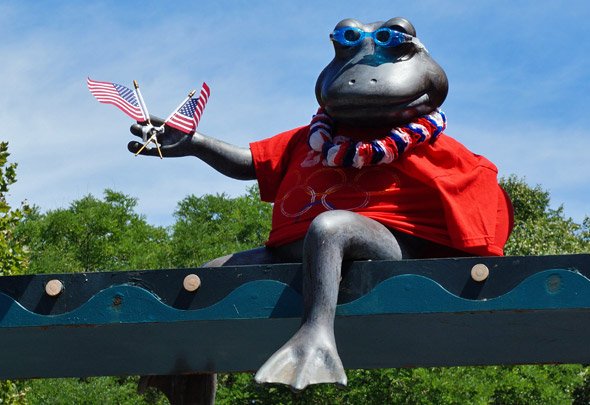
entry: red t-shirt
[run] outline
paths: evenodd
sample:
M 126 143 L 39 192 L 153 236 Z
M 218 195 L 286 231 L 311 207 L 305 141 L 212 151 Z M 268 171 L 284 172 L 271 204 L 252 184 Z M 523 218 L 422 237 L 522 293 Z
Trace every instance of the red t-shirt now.
M 304 238 L 312 219 L 326 210 L 349 210 L 373 219 L 393 229 L 476 255 L 502 255 L 504 246 L 512 227 L 512 212 L 509 199 L 497 183 L 497 169 L 490 161 L 467 150 L 463 145 L 443 134 L 432 145 L 422 145 L 397 161 L 386 165 L 367 166 L 360 169 L 349 167 L 328 167 L 320 164 L 310 167 L 301 167 L 310 149 L 307 143 L 309 127 L 305 126 L 281 133 L 273 137 L 250 144 L 262 201 L 274 202 L 271 230 L 267 246 L 278 246 Z M 340 133 L 357 140 L 375 139 L 351 131 Z

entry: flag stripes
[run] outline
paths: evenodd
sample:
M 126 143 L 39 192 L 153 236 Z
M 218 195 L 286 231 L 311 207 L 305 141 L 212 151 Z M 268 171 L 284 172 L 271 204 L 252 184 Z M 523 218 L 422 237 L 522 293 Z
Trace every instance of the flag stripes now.
M 126 87 L 115 83 L 95 81 L 87 77 L 87 85 L 91 93 L 99 102 L 114 105 L 126 114 L 135 120 L 141 122 L 147 120 L 142 111 L 134 91 Z
M 195 126 L 198 126 L 201 117 L 210 95 L 210 90 L 208 86 L 204 81 L 203 83 L 200 92 L 197 105 L 195 117 Z

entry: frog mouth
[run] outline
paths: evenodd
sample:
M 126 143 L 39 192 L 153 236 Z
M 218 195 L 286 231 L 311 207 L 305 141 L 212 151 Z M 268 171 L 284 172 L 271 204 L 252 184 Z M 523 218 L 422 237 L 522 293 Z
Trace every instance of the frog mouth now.
M 410 102 L 406 105 L 406 108 L 410 108 L 415 107 L 419 105 L 426 104 L 430 101 L 430 97 L 427 91 L 421 95 Z
M 355 111 L 359 113 L 373 111 L 380 111 L 399 112 L 410 109 L 414 110 L 424 106 L 429 106 L 431 99 L 428 91 L 426 91 L 417 96 L 394 100 L 386 103 L 382 98 L 370 97 L 359 99 L 359 104 L 350 103 L 346 104 L 328 103 L 324 106 L 330 114 L 337 114 L 341 112 L 348 113 Z

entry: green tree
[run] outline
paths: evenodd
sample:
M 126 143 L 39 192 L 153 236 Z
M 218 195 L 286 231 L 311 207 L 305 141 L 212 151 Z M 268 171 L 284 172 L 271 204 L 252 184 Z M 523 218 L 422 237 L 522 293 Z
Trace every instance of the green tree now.
M 13 275 L 22 274 L 26 267 L 26 255 L 22 247 L 16 241 L 14 234 L 16 229 L 23 217 L 30 210 L 25 203 L 20 209 L 15 209 L 10 206 L 6 199 L 10 186 L 16 182 L 16 163 L 8 163 L 8 159 L 9 155 L 7 142 L 0 142 L 0 276 L 5 275 Z
M 60 379 L 45 379 L 28 381 L 28 391 L 26 397 L 26 403 L 32 405 L 52 405 L 73 404 L 96 405 L 110 404 L 125 405 L 161 405 L 169 403 L 164 396 L 155 391 L 151 391 L 146 395 L 137 395 L 137 377 L 120 378 L 116 377 L 98 377 L 78 379 L 74 378 Z
M 179 202 L 175 214 L 176 221 L 172 229 L 173 263 L 175 267 L 184 267 L 199 266 L 211 259 L 232 253 L 249 249 L 263 245 L 270 231 L 271 205 L 260 201 L 257 186 L 248 189 L 245 195 L 231 198 L 224 194 L 198 196 L 190 195 Z
M 38 208 L 31 211 L 24 222 L 18 228 L 17 235 L 20 241 L 30 252 L 29 272 L 34 274 L 45 273 L 78 272 L 90 272 L 102 270 L 125 270 L 170 267 L 169 236 L 165 228 L 149 225 L 143 217 L 135 212 L 137 200 L 118 192 L 106 189 L 103 200 L 90 195 L 75 201 L 66 209 L 57 209 L 40 215 Z
M 590 220 L 587 216 L 582 224 L 578 224 L 570 218 L 565 217 L 563 206 L 553 209 L 550 205 L 550 196 L 548 191 L 542 189 L 540 185 L 533 187 L 528 186 L 524 180 L 514 176 L 510 176 L 502 181 L 502 185 L 511 198 L 515 213 L 515 222 L 513 231 L 505 249 L 507 255 L 540 255 L 578 253 L 588 252 L 590 247 Z
M 28 208 L 25 203 L 20 209 L 12 208 L 6 199 L 10 186 L 16 182 L 16 170 L 17 164 L 8 162 L 9 155 L 7 142 L 0 142 L 0 276 L 23 274 L 27 266 L 26 253 L 20 245 L 16 241 L 14 235 L 16 229 L 23 217 L 28 212 Z M 23 383 L 11 381 L 0 381 L 0 403 L 20 404 L 24 401 L 26 390 Z

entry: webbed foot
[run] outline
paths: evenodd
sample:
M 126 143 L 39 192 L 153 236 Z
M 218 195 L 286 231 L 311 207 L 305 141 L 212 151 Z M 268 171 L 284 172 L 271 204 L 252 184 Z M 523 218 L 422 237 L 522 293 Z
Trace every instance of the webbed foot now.
M 288 385 L 297 391 L 301 391 L 311 384 L 326 383 L 335 383 L 343 386 L 347 385 L 347 378 L 340 358 L 337 351 L 333 331 L 320 328 L 311 328 L 304 325 L 299 330 L 291 339 L 271 356 L 262 366 L 254 376 L 257 383 L 278 383 Z

